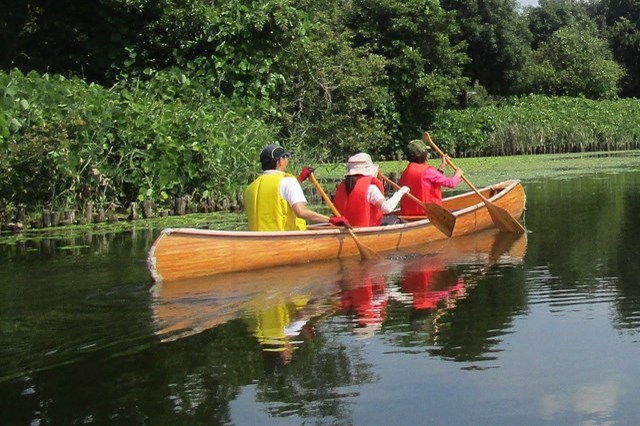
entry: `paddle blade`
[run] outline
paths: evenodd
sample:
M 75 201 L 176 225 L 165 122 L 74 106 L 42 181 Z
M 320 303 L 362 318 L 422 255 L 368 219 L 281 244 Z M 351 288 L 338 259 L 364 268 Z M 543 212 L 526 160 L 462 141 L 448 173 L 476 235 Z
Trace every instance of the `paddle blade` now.
M 380 255 L 371 249 L 362 244 L 356 236 L 352 229 L 347 228 L 350 234 L 357 246 L 361 256 L 362 260 L 372 260 L 381 259 Z
M 524 228 L 520 222 L 516 219 L 506 210 L 489 202 L 488 200 L 485 200 L 485 204 L 494 223 L 501 231 L 514 233 L 521 234 L 526 232 L 525 228 Z
M 456 221 L 456 216 L 444 208 L 434 203 L 422 203 L 425 213 L 427 217 L 435 227 L 448 237 L 452 236 Z

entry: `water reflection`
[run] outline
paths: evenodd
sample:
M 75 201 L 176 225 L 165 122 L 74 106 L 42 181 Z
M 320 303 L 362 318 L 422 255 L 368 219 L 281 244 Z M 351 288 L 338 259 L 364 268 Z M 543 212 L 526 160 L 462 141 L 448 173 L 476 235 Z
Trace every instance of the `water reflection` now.
M 344 265 L 342 276 L 338 282 L 339 290 L 338 296 L 339 300 L 340 312 L 347 317 L 350 330 L 359 337 L 364 338 L 372 335 L 381 328 L 385 318 L 387 304 L 389 296 L 386 282 L 389 276 L 397 270 L 398 262 L 381 261 L 383 262 L 367 262 L 362 265 Z
M 363 263 L 357 259 L 300 265 L 152 287 L 144 261 L 153 237 L 121 233 L 36 242 L 28 240 L 0 247 L 0 424 L 284 424 L 375 424 L 385 422 L 449 424 L 632 423 L 638 416 L 638 333 L 640 326 L 639 234 L 640 172 L 528 183 L 527 239 L 517 240 L 493 234 L 456 238 L 401 252 L 387 253 L 383 262 Z
M 194 348 L 193 338 L 206 343 L 203 351 L 216 354 L 202 368 L 225 366 L 203 374 L 214 375 L 223 384 L 226 377 L 242 377 L 242 382 L 256 385 L 224 390 L 229 396 L 228 405 L 264 404 L 270 418 L 322 419 L 323 423 L 350 424 L 349 400 L 358 395 L 357 387 L 378 382 L 380 377 L 364 353 L 367 343 L 380 338 L 399 348 L 415 348 L 443 358 L 480 359 L 493 343 L 488 329 L 477 337 L 467 334 L 459 341 L 459 330 L 477 330 L 474 323 L 478 316 L 468 317 L 468 310 L 483 310 L 478 305 L 486 302 L 483 291 L 477 292 L 475 286 L 483 277 L 500 276 L 505 272 L 493 268 L 522 263 L 527 245 L 526 235 L 519 238 L 493 230 L 471 236 L 444 241 L 414 250 L 393 253 L 381 261 L 371 262 L 349 259 L 298 265 L 157 284 L 152 291 L 153 322 L 156 333 L 166 344 L 182 344 Z M 207 385 L 194 383 L 191 389 L 181 389 L 180 396 L 207 393 Z M 486 316 L 504 319 L 493 310 Z M 459 304 L 469 298 L 469 304 Z M 225 403 L 218 398 L 216 404 Z
M 527 283 L 532 289 L 531 304 L 549 304 L 554 312 L 563 313 L 568 306 L 589 306 L 595 300 L 612 303 L 611 324 L 622 332 L 636 333 L 640 326 L 640 265 L 636 260 L 640 255 L 640 217 L 637 213 L 640 206 L 640 172 L 628 172 L 618 174 L 598 175 L 567 180 L 554 180 L 530 184 L 527 190 L 529 198 L 535 200 L 537 214 L 530 217 L 530 225 L 553 237 L 538 238 L 529 255 L 533 266 L 527 273 Z
M 464 295 L 464 278 L 462 275 L 458 276 L 452 266 L 443 263 L 441 258 L 436 256 L 425 259 L 418 259 L 408 263 L 405 267 L 403 277 L 399 286 L 403 292 L 410 295 L 410 300 L 412 308 L 416 311 L 426 311 L 430 312 L 437 308 L 439 301 L 445 301 L 446 307 L 450 308 L 454 306 L 454 301 Z

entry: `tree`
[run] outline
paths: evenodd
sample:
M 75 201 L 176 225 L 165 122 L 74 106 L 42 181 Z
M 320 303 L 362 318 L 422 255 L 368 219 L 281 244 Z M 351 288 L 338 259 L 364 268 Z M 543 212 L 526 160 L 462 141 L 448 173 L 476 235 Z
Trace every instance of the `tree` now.
M 640 97 L 640 2 L 633 0 L 600 0 L 591 5 L 589 13 L 593 20 L 597 22 L 602 33 L 607 37 L 616 61 L 625 68 L 626 73 L 621 83 L 621 95 L 628 97 Z
M 622 92 L 623 96 L 640 98 L 640 29 L 639 24 L 631 21 L 625 17 L 621 17 L 610 30 L 610 43 L 613 47 L 614 57 L 626 68 L 626 73 L 622 81 Z
M 386 71 L 389 81 L 389 89 L 396 102 L 401 125 L 400 133 L 392 136 L 401 141 L 414 138 L 432 123 L 435 112 L 441 108 L 457 106 L 468 84 L 468 78 L 463 76 L 463 67 L 468 62 L 464 43 L 456 43 L 453 38 L 458 30 L 454 13 L 445 11 L 436 0 L 354 0 L 345 3 L 347 27 L 355 33 L 354 42 L 357 47 L 364 47 L 388 60 Z
M 390 135 L 397 124 L 394 120 L 395 106 L 387 87 L 388 83 L 385 68 L 387 61 L 383 57 L 371 53 L 367 47 L 353 47 L 348 32 L 341 27 L 341 10 L 335 0 L 310 0 L 310 5 L 305 8 L 306 14 L 304 36 L 291 43 L 282 55 L 289 60 L 278 62 L 277 68 L 286 80 L 274 97 L 279 109 L 278 117 L 283 129 L 283 137 L 289 138 L 289 145 L 302 145 L 306 156 L 325 158 L 365 150 L 373 154 L 389 154 L 394 150 L 390 143 Z
M 531 60 L 523 70 L 519 84 L 520 91 L 524 93 L 537 93 L 561 96 L 582 96 L 593 99 L 616 97 L 618 92 L 618 83 L 624 73 L 621 67 L 613 61 L 611 52 L 608 47 L 606 41 L 596 37 L 594 33 L 577 26 L 571 26 L 559 29 L 533 53 Z
M 440 2 L 446 10 L 455 10 L 457 14 L 457 21 L 461 29 L 461 35 L 455 39 L 459 42 L 466 42 L 468 46 L 467 52 L 471 59 L 465 70 L 465 75 L 484 86 L 493 94 L 506 94 L 510 93 L 514 78 L 521 68 L 530 53 L 529 40 L 530 35 L 526 26 L 526 21 L 516 12 L 516 0 L 444 0 Z
M 549 38 L 552 34 L 561 28 L 578 24 L 590 24 L 590 19 L 587 13 L 587 9 L 584 3 L 574 0 L 539 0 L 539 6 L 527 9 L 529 29 L 533 37 L 532 44 L 534 49 Z
M 70 0 L 8 0 L 9 4 L 2 7 L 7 13 L 0 14 L 0 38 L 3 54 L 1 58 L 0 67 L 6 70 L 16 67 L 26 72 L 34 70 L 43 73 L 56 73 L 68 76 L 79 76 L 93 82 L 108 83 L 107 74 L 113 63 L 122 64 L 128 57 L 128 49 L 143 45 L 147 24 L 158 19 L 156 4 L 161 0 L 98 0 L 90 2 L 81 2 Z

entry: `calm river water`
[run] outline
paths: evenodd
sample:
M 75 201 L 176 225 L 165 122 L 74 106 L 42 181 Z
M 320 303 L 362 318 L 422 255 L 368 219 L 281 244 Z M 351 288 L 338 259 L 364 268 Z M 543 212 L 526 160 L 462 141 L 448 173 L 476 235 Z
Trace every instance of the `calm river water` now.
M 633 424 L 640 418 L 640 262 L 640 172 L 627 172 L 524 182 L 528 200 L 525 222 L 528 233 L 519 239 L 492 231 L 386 255 L 384 261 L 373 264 L 351 260 L 302 265 L 152 287 L 146 267 L 146 254 L 159 230 L 0 246 L 0 425 L 73 424 L 294 424 L 423 424 L 446 425 Z

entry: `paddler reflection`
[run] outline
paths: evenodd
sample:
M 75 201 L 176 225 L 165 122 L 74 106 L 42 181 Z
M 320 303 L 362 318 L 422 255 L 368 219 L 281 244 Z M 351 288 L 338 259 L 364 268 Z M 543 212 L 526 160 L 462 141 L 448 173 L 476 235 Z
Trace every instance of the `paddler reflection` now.
M 319 313 L 319 306 L 306 295 L 297 295 L 287 299 L 283 299 L 278 303 L 265 309 L 250 309 L 244 318 L 249 330 L 257 339 L 267 364 L 274 363 L 284 365 L 291 361 L 294 350 L 306 341 L 311 340 L 315 334 L 310 319 Z
M 386 316 L 386 312 L 389 296 L 387 289 L 387 280 L 395 273 L 399 266 L 399 262 L 380 261 L 376 262 L 366 262 L 360 265 L 353 264 L 345 265 L 342 278 L 339 282 L 340 289 L 339 298 L 340 310 L 349 318 L 353 333 L 357 336 L 363 338 L 370 337 L 381 329 Z
M 426 256 L 417 258 L 405 264 L 403 277 L 400 283 L 401 291 L 410 296 L 412 308 L 420 313 L 428 313 L 440 306 L 448 308 L 455 306 L 455 300 L 464 295 L 464 278 L 456 274 L 454 268 L 444 262 L 442 258 L 437 256 Z

